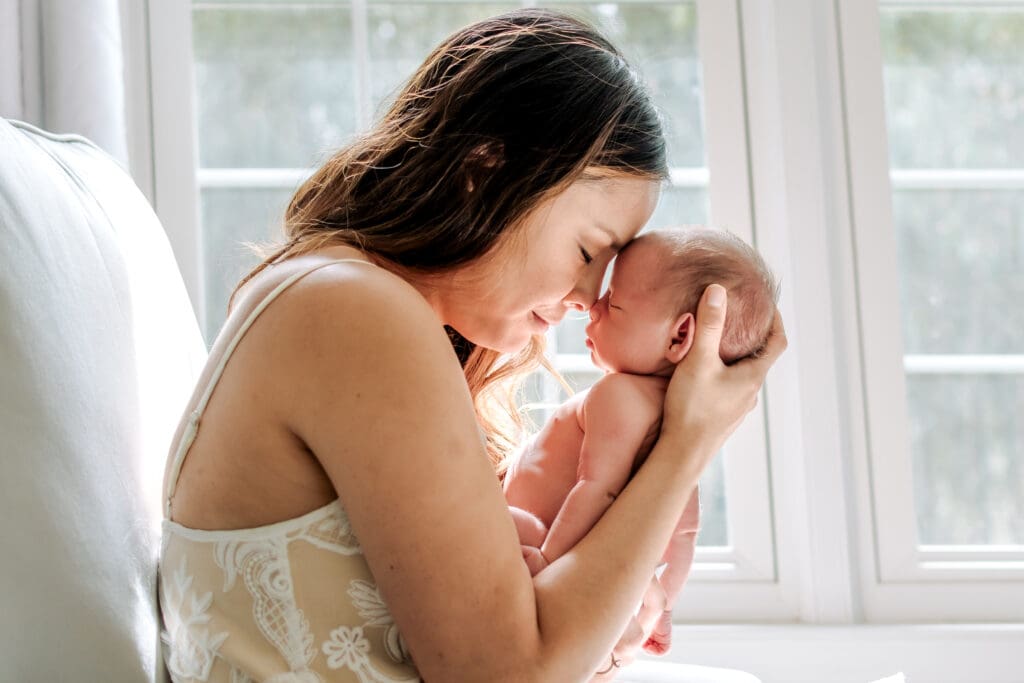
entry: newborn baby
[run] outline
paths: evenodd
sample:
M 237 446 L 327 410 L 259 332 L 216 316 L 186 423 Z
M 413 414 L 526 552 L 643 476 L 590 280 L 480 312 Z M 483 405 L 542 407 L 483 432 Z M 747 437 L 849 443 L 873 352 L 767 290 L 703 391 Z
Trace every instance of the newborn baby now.
M 533 575 L 577 544 L 593 527 L 648 454 L 660 428 L 665 391 L 674 369 L 690 350 L 694 335 L 694 314 L 705 287 L 716 282 L 728 291 L 727 313 L 719 353 L 727 365 L 762 352 L 774 317 L 778 292 L 774 278 L 756 251 L 729 232 L 707 229 L 672 229 L 647 232 L 630 243 L 618 256 L 607 293 L 592 307 L 586 335 L 593 362 L 607 373 L 589 389 L 568 399 L 524 448 L 507 473 L 502 486 L 518 530 L 526 562 Z M 658 620 L 643 649 L 654 654 L 665 654 L 670 646 L 672 605 L 686 580 L 692 564 L 699 521 L 698 493 L 695 489 L 661 560 L 665 568 L 658 579 L 668 599 L 668 608 L 660 615 L 640 614 L 639 623 L 647 629 L 650 621 Z

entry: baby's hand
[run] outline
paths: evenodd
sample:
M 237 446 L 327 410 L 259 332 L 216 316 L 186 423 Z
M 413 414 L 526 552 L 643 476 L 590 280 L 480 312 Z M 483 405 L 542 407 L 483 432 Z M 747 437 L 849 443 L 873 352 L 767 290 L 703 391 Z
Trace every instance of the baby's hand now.
M 521 545 L 523 557 L 532 576 L 534 576 L 549 565 L 538 547 L 526 545 Z

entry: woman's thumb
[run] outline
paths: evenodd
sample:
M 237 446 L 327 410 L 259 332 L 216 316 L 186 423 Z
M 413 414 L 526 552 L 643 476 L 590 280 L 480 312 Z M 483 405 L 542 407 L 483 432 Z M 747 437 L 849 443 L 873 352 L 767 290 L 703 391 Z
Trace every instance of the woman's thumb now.
M 697 332 L 695 336 L 694 345 L 698 347 L 702 353 L 713 353 L 718 356 L 726 316 L 727 304 L 727 293 L 725 288 L 717 284 L 711 284 L 705 290 L 698 305 L 696 320 Z

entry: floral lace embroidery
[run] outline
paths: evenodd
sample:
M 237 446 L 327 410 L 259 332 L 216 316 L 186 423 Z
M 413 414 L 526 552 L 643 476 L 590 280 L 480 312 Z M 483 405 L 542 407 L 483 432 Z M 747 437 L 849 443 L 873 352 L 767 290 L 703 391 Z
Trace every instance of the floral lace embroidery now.
M 253 616 L 261 632 L 276 647 L 287 663 L 291 672 L 305 673 L 316 654 L 307 619 L 296 603 L 287 553 L 287 540 L 282 537 L 256 541 L 219 541 L 215 547 L 215 560 L 225 573 L 224 592 L 231 590 L 238 575 L 242 575 L 245 585 L 253 599 Z
M 394 662 L 412 664 L 412 659 L 406 644 L 397 627 L 376 585 L 367 581 L 356 579 L 350 582 L 350 587 L 347 592 L 361 617 L 367 621 L 366 625 L 385 628 L 384 642 L 386 651 Z
M 299 533 L 290 538 L 294 539 L 301 539 L 321 548 L 344 555 L 357 555 L 362 553 L 359 543 L 353 532 L 347 514 L 338 502 L 331 514 L 301 529 Z
M 163 580 L 163 598 L 166 606 L 164 611 L 169 631 L 162 634 L 162 638 L 171 650 L 167 662 L 167 667 L 173 678 L 207 681 L 219 648 L 229 635 L 225 631 L 212 636 L 208 629 L 201 627 L 209 623 L 211 619 L 207 612 L 212 603 L 212 591 L 198 596 L 192 590 L 193 577 L 187 573 L 186 559 L 183 557 L 179 566 L 168 579 L 165 573 Z M 189 603 L 189 616 L 185 616 L 185 602 Z
M 362 551 L 340 502 L 324 511 L 326 515 L 277 536 L 256 539 L 222 540 L 213 543 L 213 558 L 223 573 L 223 591 L 230 592 L 241 577 L 252 602 L 252 616 L 259 631 L 281 654 L 290 670 L 267 677 L 263 683 L 323 683 L 324 678 L 310 668 L 322 651 L 327 670 L 349 670 L 360 683 L 408 683 L 421 681 L 414 671 L 393 674 L 375 667 L 375 644 L 367 637 L 366 628 L 383 629 L 382 643 L 389 659 L 400 665 L 413 666 L 411 655 L 376 585 L 371 581 L 356 579 L 350 580 L 347 595 L 363 621 L 362 625 L 345 624 L 333 629 L 318 650 L 308 619 L 296 602 L 288 550 L 290 542 L 303 540 L 325 550 L 346 556 L 359 555 Z M 195 628 L 211 621 L 207 612 L 212 602 L 212 593 L 194 596 L 192 577 L 188 576 L 183 560 L 178 572 L 164 578 L 164 593 L 181 605 L 166 602 L 165 617 L 173 635 L 164 635 L 171 647 L 167 664 L 175 678 L 207 681 L 227 632 L 211 636 L 206 629 Z M 230 683 L 253 683 L 254 679 L 230 662 L 225 662 Z M 190 617 L 184 618 L 188 598 L 191 602 Z
M 331 631 L 329 640 L 323 643 L 322 649 L 327 658 L 327 663 L 330 668 L 335 669 L 345 667 L 355 670 L 362 668 L 369 662 L 367 656 L 371 648 L 369 641 L 364 638 L 362 627 L 352 627 L 341 626 Z
M 230 683 L 254 683 L 256 682 L 243 671 L 233 666 L 232 665 L 230 672 Z
M 275 675 L 269 678 L 265 679 L 263 683 L 322 683 L 323 679 L 315 672 L 307 670 L 300 672 L 286 672 Z
M 371 648 L 370 642 L 364 637 L 363 627 L 340 626 L 330 632 L 329 639 L 322 644 L 322 650 L 327 657 L 327 666 L 332 669 L 346 668 L 355 672 L 361 683 L 406 683 L 412 681 L 419 681 L 419 677 L 411 678 L 394 678 L 376 669 L 368 658 Z

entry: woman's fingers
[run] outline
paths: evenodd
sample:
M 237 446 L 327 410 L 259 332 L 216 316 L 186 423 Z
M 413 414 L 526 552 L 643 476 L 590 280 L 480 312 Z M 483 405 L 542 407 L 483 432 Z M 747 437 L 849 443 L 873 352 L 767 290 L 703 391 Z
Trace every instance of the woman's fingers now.
M 741 362 L 741 364 L 747 364 L 754 376 L 754 380 L 759 388 L 762 385 L 769 369 L 778 359 L 787 348 L 788 342 L 780 312 L 776 309 L 771 328 L 764 348 L 757 358 L 748 359 Z
M 691 353 L 695 353 L 701 356 L 713 356 L 718 360 L 721 341 L 724 328 L 727 306 L 727 293 L 725 288 L 717 284 L 710 284 L 705 290 L 698 304 L 696 319 L 696 331 Z
M 720 357 L 720 347 L 728 304 L 726 289 L 713 283 L 706 288 L 698 305 L 693 344 L 689 352 L 676 368 L 666 394 L 660 438 L 681 438 L 690 443 L 704 444 L 694 462 L 701 469 L 706 466 L 710 457 L 739 425 L 745 416 L 756 407 L 759 393 L 771 366 L 786 349 L 787 340 L 780 314 L 776 308 L 770 333 L 762 354 L 755 358 L 748 358 L 727 367 Z
M 767 361 L 767 365 L 771 366 L 786 349 L 788 345 L 788 343 L 781 314 L 777 308 L 776 309 L 772 326 L 763 355 Z

